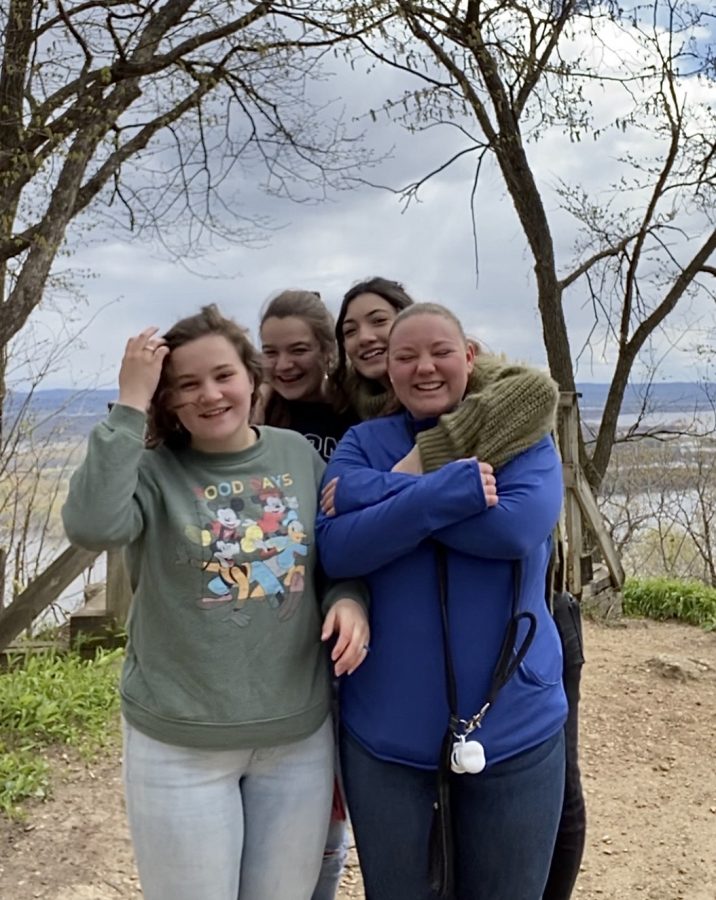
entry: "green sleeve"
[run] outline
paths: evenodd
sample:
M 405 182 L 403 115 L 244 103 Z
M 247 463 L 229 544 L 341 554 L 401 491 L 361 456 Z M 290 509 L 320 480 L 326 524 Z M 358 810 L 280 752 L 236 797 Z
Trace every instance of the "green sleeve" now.
M 333 604 L 340 599 L 349 598 L 359 603 L 367 614 L 370 606 L 370 595 L 367 587 L 362 580 L 357 579 L 334 581 L 326 578 L 325 588 L 322 593 L 321 611 L 324 616 L 326 615 Z
M 86 456 L 71 478 L 68 495 L 62 510 L 62 517 L 67 535 L 72 543 L 90 549 L 100 550 L 129 544 L 141 534 L 144 524 L 141 506 L 137 499 L 140 459 L 145 452 L 144 443 L 145 415 L 134 408 L 115 404 L 105 421 L 96 426 L 90 434 Z
M 424 472 L 433 471 L 453 460 L 472 456 L 497 468 L 551 432 L 555 425 L 555 415 L 559 393 L 556 383 L 544 372 L 525 366 L 498 364 L 491 362 L 477 363 L 475 377 L 467 384 L 469 392 L 461 404 L 454 412 L 443 415 L 436 426 L 417 435 L 417 441 Z

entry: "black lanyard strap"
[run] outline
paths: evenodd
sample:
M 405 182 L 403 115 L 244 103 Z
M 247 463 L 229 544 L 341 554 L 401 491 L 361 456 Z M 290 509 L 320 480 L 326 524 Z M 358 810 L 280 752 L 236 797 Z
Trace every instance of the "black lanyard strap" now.
M 478 712 L 468 720 L 458 719 L 451 712 L 451 726 L 456 736 L 461 735 L 466 736 L 481 726 L 484 717 L 493 704 L 499 692 L 510 679 L 523 661 L 536 633 L 537 621 L 535 616 L 532 612 L 525 611 L 512 614 L 507 626 L 499 656 L 494 669 L 490 688 L 485 702 Z M 515 649 L 520 621 L 526 621 L 528 625 L 527 631 L 519 646 Z
M 537 626 L 536 615 L 527 611 L 519 612 L 521 589 L 521 560 L 513 562 L 513 586 L 510 618 L 507 624 L 487 695 L 479 711 L 467 720 L 459 719 L 457 689 L 450 642 L 448 606 L 448 579 L 446 553 L 444 546 L 436 543 L 436 549 L 446 685 L 451 729 L 456 735 L 467 735 L 481 725 L 483 718 L 496 699 L 500 691 L 514 674 L 524 659 L 533 641 Z M 521 621 L 527 622 L 527 630 L 518 648 L 516 644 Z
M 535 614 L 525 611 L 519 612 L 521 592 L 521 561 L 513 562 L 513 586 L 511 615 L 506 628 L 486 699 L 479 711 L 468 720 L 459 719 L 457 688 L 450 643 L 448 607 L 448 577 L 445 547 L 436 543 L 436 550 L 447 697 L 450 715 L 449 722 L 441 747 L 437 776 L 437 792 L 429 843 L 428 875 L 431 886 L 441 898 L 451 897 L 454 891 L 454 846 L 450 796 L 452 754 L 455 740 L 464 738 L 481 725 L 483 719 L 495 701 L 500 691 L 510 679 L 524 659 L 535 636 L 537 624 Z M 527 631 L 519 646 L 515 648 L 521 621 L 527 622 Z

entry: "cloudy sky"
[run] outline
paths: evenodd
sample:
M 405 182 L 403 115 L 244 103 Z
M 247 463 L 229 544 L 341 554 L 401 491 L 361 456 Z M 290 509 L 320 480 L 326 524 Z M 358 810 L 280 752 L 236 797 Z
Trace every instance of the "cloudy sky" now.
M 357 280 L 378 274 L 402 281 L 415 299 L 443 301 L 459 314 L 467 330 L 495 350 L 540 364 L 545 360 L 530 256 L 521 228 L 493 162 L 483 167 L 476 204 L 479 251 L 479 280 L 476 273 L 469 199 L 475 163 L 470 156 L 422 188 L 419 202 L 404 210 L 399 199 L 388 191 L 365 186 L 333 194 L 321 203 L 297 204 L 264 195 L 257 187 L 258 172 L 244 173 L 239 186 L 245 212 L 269 217 L 276 226 L 260 247 L 229 246 L 184 265 L 148 239 L 128 240 L 125 234 L 107 233 L 87 244 L 74 243 L 74 254 L 63 264 L 88 274 L 82 285 L 86 297 L 69 321 L 65 304 L 61 314 L 47 308 L 35 316 L 33 338 L 53 340 L 58 333 L 81 334 L 69 353 L 58 356 L 42 387 L 113 386 L 126 338 L 150 324 L 165 329 L 206 302 L 214 302 L 255 332 L 262 303 L 283 288 L 317 289 L 335 312 L 346 289 Z M 560 178 L 584 186 L 600 201 L 607 199 L 609 185 L 619 175 L 619 155 L 654 151 L 648 134 L 611 132 L 599 141 L 572 142 L 555 132 L 528 146 L 528 154 L 545 195 L 562 273 L 570 267 L 575 230 L 574 222 L 559 210 L 555 187 Z M 399 186 L 421 176 L 466 144 L 453 129 L 434 130 L 426 136 L 411 136 L 383 117 L 374 124 L 365 118 L 366 142 L 382 153 L 393 147 L 390 157 L 367 175 L 372 181 Z M 714 335 L 714 301 L 698 296 L 671 323 L 652 351 L 661 361 L 659 378 L 691 381 L 695 375 L 693 347 Z M 390 73 L 365 75 L 338 70 L 336 79 L 321 88 L 324 98 L 335 98 L 334 110 L 345 109 L 347 117 L 357 116 L 402 87 Z M 592 314 L 577 289 L 565 297 L 573 351 L 576 355 L 591 327 Z M 607 381 L 611 370 L 609 351 L 599 346 L 579 360 L 577 376 L 580 381 Z M 596 126 L 612 121 L 625 99 L 613 91 L 594 87 L 590 96 Z M 716 99 L 716 92 L 701 85 L 702 97 Z M 616 56 L 625 48 L 611 47 Z

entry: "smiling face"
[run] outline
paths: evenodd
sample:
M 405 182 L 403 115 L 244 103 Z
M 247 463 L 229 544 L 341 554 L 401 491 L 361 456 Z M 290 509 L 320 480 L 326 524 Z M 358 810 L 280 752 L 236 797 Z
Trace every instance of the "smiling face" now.
M 455 408 L 463 398 L 466 389 L 468 377 L 474 365 L 474 347 L 466 343 L 457 325 L 448 317 L 432 313 L 421 313 L 406 317 L 395 326 L 390 338 L 388 372 L 395 394 L 404 407 L 417 419 L 437 417 Z
M 265 376 L 272 388 L 286 400 L 317 400 L 321 398 L 323 381 L 330 362 L 321 349 L 319 342 L 309 324 L 303 319 L 297 316 L 276 317 L 270 315 L 261 326 L 261 337 Z
M 205 452 L 233 452 L 244 449 L 254 441 L 249 420 L 254 383 L 232 343 L 224 335 L 210 334 L 185 343 L 172 351 L 169 358 L 169 372 L 171 388 L 171 405 L 179 421 L 190 434 L 192 447 Z
M 380 381 L 386 380 L 388 337 L 391 326 L 397 315 L 396 309 L 380 295 L 372 293 L 363 293 L 355 297 L 348 305 L 342 327 L 342 335 L 346 355 L 354 368 L 364 378 Z

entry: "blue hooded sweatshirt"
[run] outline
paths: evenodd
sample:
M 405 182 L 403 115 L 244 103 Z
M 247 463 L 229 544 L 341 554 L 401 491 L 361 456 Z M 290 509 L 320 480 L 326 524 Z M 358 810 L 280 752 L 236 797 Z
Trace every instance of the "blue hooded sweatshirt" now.
M 454 461 L 432 473 L 416 476 L 389 471 L 414 445 L 416 431 L 434 425 L 433 420 L 417 423 L 405 413 L 367 421 L 349 430 L 334 452 L 324 477 L 324 484 L 338 476 L 335 516 L 318 515 L 317 532 L 318 549 L 327 574 L 337 578 L 363 577 L 371 592 L 371 647 L 365 662 L 349 677 L 341 678 L 341 716 L 346 729 L 368 752 L 381 759 L 427 769 L 436 768 L 449 717 L 436 558 L 436 541 L 446 549 L 451 653 L 456 676 L 459 716 L 468 719 L 484 705 L 514 601 L 520 611 L 531 611 L 537 619 L 537 632 L 523 662 L 501 691 L 473 737 L 484 745 L 488 767 L 537 745 L 562 729 L 568 710 L 562 684 L 562 658 L 559 637 L 545 601 L 545 580 L 553 529 L 558 519 L 562 500 L 561 464 L 549 436 L 509 461 L 496 473 L 499 502 L 488 509 L 475 459 Z M 514 589 L 516 564 L 520 570 L 518 599 Z

